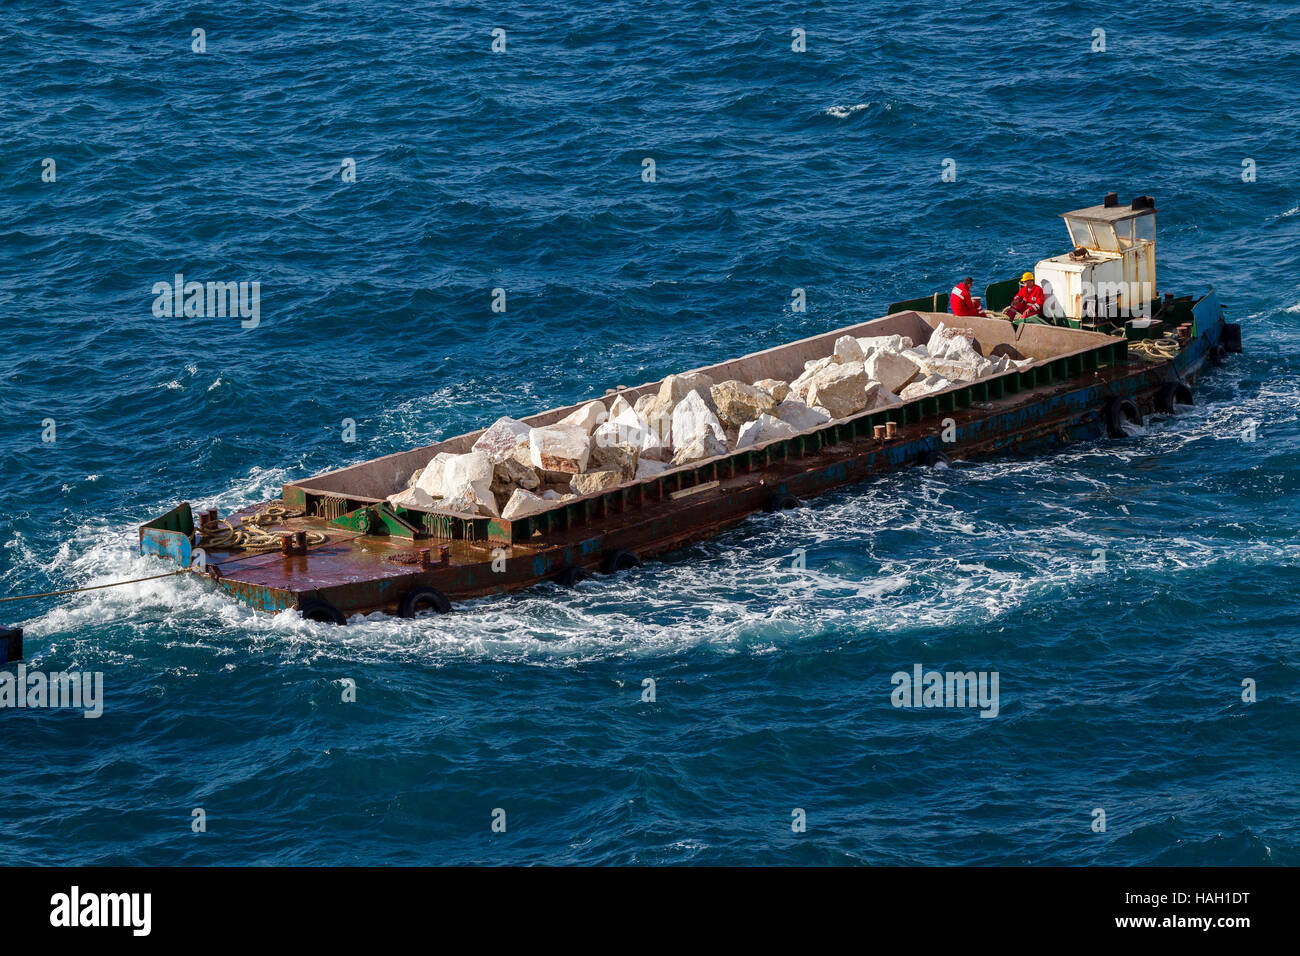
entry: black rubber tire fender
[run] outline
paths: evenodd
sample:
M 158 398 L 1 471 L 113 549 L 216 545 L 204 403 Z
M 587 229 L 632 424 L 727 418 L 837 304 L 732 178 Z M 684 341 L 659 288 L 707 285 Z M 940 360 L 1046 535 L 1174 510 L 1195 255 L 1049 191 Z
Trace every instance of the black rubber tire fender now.
M 1193 398 L 1190 388 L 1182 382 L 1173 381 L 1162 384 L 1155 396 L 1155 408 L 1162 414 L 1175 414 L 1179 405 L 1192 406 Z
M 565 588 L 573 588 L 580 582 L 589 579 L 593 577 L 592 572 L 586 568 L 581 566 L 569 566 L 559 573 L 555 579 L 556 583 Z
M 643 561 L 633 552 L 625 549 L 617 549 L 606 555 L 602 562 L 602 573 L 611 574 L 641 566 Z
M 347 624 L 347 618 L 341 610 L 331 602 L 321 597 L 312 597 L 301 601 L 298 606 L 299 613 L 305 619 L 325 623 L 331 623 L 337 625 L 343 625 Z
M 399 616 L 406 618 L 413 618 L 426 607 L 431 608 L 441 615 L 451 611 L 451 603 L 449 599 L 443 592 L 431 587 L 416 587 L 404 595 L 399 604 Z
M 778 492 L 767 499 L 764 505 L 764 510 L 769 513 L 773 513 L 784 510 L 790 510 L 802 507 L 803 503 L 795 496 L 787 492 Z
M 1241 328 L 1239 324 L 1235 323 L 1225 323 L 1221 343 L 1227 352 L 1238 354 L 1242 352 L 1242 345 Z
M 1216 344 L 1209 349 L 1208 356 L 1210 362 L 1216 366 L 1223 366 L 1226 362 L 1228 352 L 1222 344 Z
M 1113 397 L 1107 405 L 1103 414 L 1108 434 L 1113 438 L 1123 438 L 1126 434 L 1124 424 L 1132 424 L 1140 427 L 1143 423 L 1143 417 L 1137 405 L 1130 399 L 1118 397 Z
M 950 468 L 952 463 L 949 456 L 944 452 L 937 450 L 931 450 L 922 455 L 922 464 L 927 468 L 937 468 L 940 464 Z

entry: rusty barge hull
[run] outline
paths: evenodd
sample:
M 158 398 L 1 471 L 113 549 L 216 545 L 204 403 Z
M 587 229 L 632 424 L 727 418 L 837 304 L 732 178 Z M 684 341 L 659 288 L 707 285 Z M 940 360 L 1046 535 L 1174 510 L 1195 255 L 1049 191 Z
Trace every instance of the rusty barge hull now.
M 1210 362 L 1222 361 L 1225 323 L 1214 291 L 1195 303 L 1196 333 L 1173 359 L 1157 361 L 1130 355 L 1126 339 L 1092 332 L 1031 325 L 1015 330 L 999 319 L 963 319 L 986 348 L 1001 341 L 1029 342 L 1048 353 L 1031 367 L 822 426 L 809 432 L 678 468 L 515 521 L 390 509 L 382 499 L 402 487 L 396 484 L 441 451 L 466 451 L 480 431 L 283 486 L 283 498 L 230 515 L 232 523 L 275 503 L 303 513 L 283 521 L 277 531 L 315 531 L 326 538 L 316 546 L 256 554 L 208 550 L 194 568 L 235 599 L 263 611 L 299 610 L 326 620 L 377 611 L 410 614 L 422 606 L 411 601 L 430 590 L 450 601 L 487 596 L 593 571 L 666 553 L 740 523 L 753 514 L 941 457 L 955 460 L 1027 453 L 1113 433 L 1115 403 L 1132 402 L 1143 414 L 1156 412 L 1173 384 L 1189 385 Z M 883 335 L 902 327 L 925 332 L 950 316 L 909 311 L 699 370 L 718 378 L 780 366 L 788 370 L 829 351 L 839 334 Z M 142 550 L 190 568 L 196 556 L 195 523 L 187 503 L 140 529 Z M 524 418 L 533 426 L 551 423 L 580 405 Z M 658 382 L 621 392 L 630 400 L 658 386 Z M 877 426 L 893 424 L 893 438 L 877 439 Z

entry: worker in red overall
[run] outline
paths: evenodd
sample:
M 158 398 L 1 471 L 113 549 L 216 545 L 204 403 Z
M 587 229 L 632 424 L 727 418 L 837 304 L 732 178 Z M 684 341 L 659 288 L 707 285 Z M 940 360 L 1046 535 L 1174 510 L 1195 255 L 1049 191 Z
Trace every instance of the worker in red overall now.
M 1008 318 L 1013 319 L 1023 319 L 1042 314 L 1045 298 L 1043 291 L 1035 282 L 1033 273 L 1026 272 L 1022 275 L 1020 288 L 1006 311 Z
M 985 312 L 977 307 L 972 297 L 971 292 L 972 277 L 963 277 L 952 289 L 950 295 L 950 312 L 955 316 L 985 316 Z

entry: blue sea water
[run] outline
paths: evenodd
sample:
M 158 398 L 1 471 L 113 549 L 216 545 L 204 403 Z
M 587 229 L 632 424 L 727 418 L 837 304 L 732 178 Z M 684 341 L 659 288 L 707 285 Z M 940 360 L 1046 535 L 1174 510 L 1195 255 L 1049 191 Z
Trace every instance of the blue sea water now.
M 0 11 L 0 461 L 0 596 L 106 583 L 160 571 L 135 554 L 137 525 L 183 500 L 225 510 L 273 497 L 282 481 L 415 446 L 476 427 L 874 317 L 890 302 L 944 287 L 969 271 L 981 286 L 1069 248 L 1059 215 L 1116 191 L 1157 197 L 1161 289 L 1199 295 L 1214 285 L 1243 330 L 1247 352 L 1198 384 L 1196 409 L 1128 437 L 1045 456 L 901 472 L 739 528 L 613 579 L 469 602 L 448 616 L 410 621 L 374 616 L 337 628 L 235 606 L 197 580 L 171 579 L 0 607 L 0 621 L 25 627 L 31 668 L 104 672 L 104 713 L 0 711 L 0 864 L 1300 864 L 1300 568 L 1300 105 L 1300 11 L 1277 3 L 714 3 L 80 2 L 9 0 Z M 891 674 L 914 667 L 999 672 L 1001 711 L 893 708 Z M 155 317 L 152 287 L 179 272 L 196 281 L 260 281 L 260 320 Z

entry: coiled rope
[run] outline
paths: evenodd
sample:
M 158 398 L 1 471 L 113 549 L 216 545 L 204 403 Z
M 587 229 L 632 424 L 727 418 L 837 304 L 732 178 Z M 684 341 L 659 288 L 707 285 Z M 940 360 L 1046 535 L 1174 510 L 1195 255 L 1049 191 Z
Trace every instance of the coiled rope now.
M 1166 335 L 1156 339 L 1150 339 L 1138 340 L 1130 342 L 1128 348 L 1130 353 L 1136 353 L 1140 356 L 1152 360 L 1165 360 L 1175 358 L 1180 350 L 1179 340 L 1174 335 Z
M 282 532 L 272 532 L 265 529 L 280 525 L 290 518 L 300 517 L 303 512 L 291 511 L 279 505 L 271 505 L 262 511 L 244 518 L 238 528 L 225 519 L 201 522 L 199 532 L 199 546 L 206 549 L 247 551 L 251 552 L 280 549 Z M 308 546 L 322 544 L 327 539 L 324 533 L 307 530 L 306 534 Z

